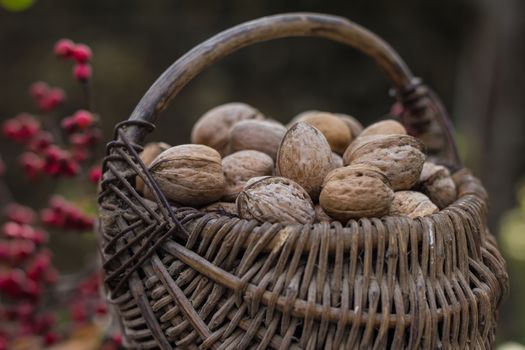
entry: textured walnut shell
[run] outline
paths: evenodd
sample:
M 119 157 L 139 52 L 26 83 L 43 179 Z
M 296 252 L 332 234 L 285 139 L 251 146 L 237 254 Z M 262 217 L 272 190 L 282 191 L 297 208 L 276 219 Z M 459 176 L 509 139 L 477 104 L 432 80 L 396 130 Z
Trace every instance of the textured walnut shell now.
M 220 215 L 237 216 L 238 216 L 237 211 L 237 207 L 235 203 L 229 202 L 216 202 L 200 209 L 203 211 L 211 213 L 216 213 Z
M 272 175 L 274 164 L 273 159 L 267 154 L 258 151 L 250 150 L 242 150 L 227 156 L 222 160 L 222 166 L 225 178 L 225 183 L 226 185 L 223 197 L 223 201 L 235 201 L 236 197 L 242 190 L 248 180 L 258 176 Z
M 320 192 L 321 186 L 327 173 L 333 169 L 332 152 L 330 146 L 322 133 L 316 128 L 304 122 L 296 122 L 286 133 L 279 147 L 276 162 L 276 171 L 277 175 L 291 179 L 297 183 L 306 190 L 312 199 L 316 200 Z
M 443 166 L 434 164 L 430 162 L 425 162 L 420 177 L 419 189 L 429 197 L 432 202 L 438 206 L 438 208 L 442 209 L 453 203 L 457 197 L 457 191 L 456 186 L 452 178 L 451 178 L 449 170 Z
M 229 139 L 231 152 L 234 152 L 242 150 L 256 150 L 267 154 L 275 160 L 279 145 L 287 130 L 284 126 L 275 121 L 251 120 L 246 120 L 235 124 L 230 131 Z
M 435 213 L 439 211 L 438 207 L 424 194 L 416 191 L 399 191 L 394 194 L 394 198 L 390 210 L 390 215 L 395 216 L 406 216 L 413 219 L 419 217 L 427 216 Z
M 332 164 L 334 169 L 337 168 L 343 167 L 344 165 L 343 159 L 341 156 L 334 152 L 332 152 Z
M 170 148 L 171 146 L 165 143 L 161 142 L 153 142 L 145 145 L 143 151 L 138 155 L 147 168 L 159 154 L 166 150 Z M 136 176 L 136 180 L 135 187 L 138 191 L 142 193 L 144 189 L 145 184 L 140 176 Z
M 290 224 L 309 224 L 314 222 L 315 218 L 315 213 L 314 206 L 307 192 L 300 186 L 292 180 L 281 177 L 267 177 L 253 183 L 245 188 L 239 195 L 236 200 L 237 210 L 241 218 L 248 219 L 254 219 L 260 222 L 266 222 Z
M 420 176 L 421 170 L 425 161 L 425 156 L 422 151 L 423 145 L 418 139 L 408 135 L 372 135 L 368 136 L 361 136 L 349 146 L 343 157 L 345 164 L 365 164 L 374 166 L 383 171 L 389 180 L 391 185 L 394 190 L 404 190 L 412 188 L 418 181 Z
M 368 165 L 358 164 L 336 169 L 329 173 L 326 178 L 320 196 L 320 204 L 323 209 L 329 216 L 342 222 L 363 217 L 380 217 L 386 215 L 389 211 L 393 196 L 393 192 L 389 185 L 387 177 L 377 168 Z
M 361 123 L 355 118 L 349 115 L 340 113 L 335 114 L 344 121 L 349 129 L 351 133 L 352 139 L 354 139 L 358 137 L 361 133 L 363 131 L 363 127 Z
M 315 208 L 315 213 L 316 217 L 315 218 L 315 222 L 330 222 L 334 220 L 327 214 L 326 214 L 321 206 L 322 205 L 316 205 Z
M 170 148 L 162 153 L 154 160 L 149 169 L 151 174 L 158 184 L 160 189 L 168 199 L 180 204 L 194 206 L 198 206 L 217 201 L 223 195 L 225 183 L 220 154 L 212 148 L 202 145 L 181 145 Z M 144 194 L 148 198 L 155 198 L 147 187 Z
M 333 151 L 339 154 L 343 154 L 345 150 L 352 140 L 352 136 L 346 123 L 338 116 L 327 112 L 319 112 L 315 113 L 306 113 L 298 120 L 308 123 L 321 131 L 326 138 L 332 150 Z
M 390 119 L 374 123 L 365 128 L 361 133 L 360 136 L 380 135 L 384 135 L 397 134 L 406 135 L 407 131 L 403 125 L 397 121 Z
M 233 102 L 221 105 L 214 108 L 205 113 L 196 123 L 193 128 L 191 135 L 191 142 L 195 144 L 201 144 L 209 146 L 217 150 L 224 157 L 228 152 L 229 133 L 232 126 L 241 120 L 260 119 L 264 119 L 264 116 L 256 109 L 244 103 Z

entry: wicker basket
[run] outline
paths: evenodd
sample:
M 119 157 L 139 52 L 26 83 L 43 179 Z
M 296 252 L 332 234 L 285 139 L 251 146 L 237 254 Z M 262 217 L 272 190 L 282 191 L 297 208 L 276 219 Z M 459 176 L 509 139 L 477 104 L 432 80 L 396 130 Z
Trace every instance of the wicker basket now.
M 436 96 L 416 79 L 396 53 L 378 37 L 348 20 L 328 15 L 298 13 L 267 17 L 243 24 L 221 33 L 196 47 L 170 66 L 144 96 L 129 119 L 116 127 L 114 140 L 108 144 L 100 196 L 100 242 L 109 301 L 114 305 L 125 336 L 126 346 L 135 349 L 355 349 L 436 349 L 491 349 L 495 336 L 497 309 L 508 288 L 508 279 L 504 262 L 486 225 L 487 195 L 479 181 L 459 162 L 446 112 Z M 156 117 L 187 83 L 206 67 L 240 48 L 262 41 L 289 36 L 312 36 L 326 38 L 354 47 L 374 59 L 392 82 L 398 99 L 407 109 L 403 121 L 412 134 L 430 140 L 438 129 L 442 139 L 438 157 L 451 168 L 460 192 L 457 201 L 437 214 L 413 220 L 401 216 L 353 220 L 344 226 L 339 222 L 289 226 L 251 221 L 202 212 L 194 208 L 177 208 L 170 206 L 138 156 L 145 137 L 152 129 Z M 135 189 L 135 175 L 140 176 L 155 195 L 156 201 L 145 200 Z

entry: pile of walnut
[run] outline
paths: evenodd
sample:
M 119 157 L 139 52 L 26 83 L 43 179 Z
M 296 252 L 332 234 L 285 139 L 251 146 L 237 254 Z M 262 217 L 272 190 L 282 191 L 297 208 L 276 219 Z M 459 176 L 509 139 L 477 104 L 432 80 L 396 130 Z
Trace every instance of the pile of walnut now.
M 351 219 L 390 215 L 414 218 L 435 213 L 454 202 L 457 195 L 455 185 L 447 168 L 426 161 L 421 142 L 408 134 L 401 124 L 393 120 L 380 121 L 364 129 L 356 119 L 347 115 L 315 111 L 304 112 L 295 117 L 287 127 L 274 120 L 265 118 L 259 111 L 243 103 L 229 103 L 212 109 L 202 116 L 192 129 L 192 143 L 173 147 L 163 143 L 149 143 L 140 155 L 164 194 L 174 205 L 196 207 L 202 210 L 266 222 L 295 223 L 308 224 L 316 222 L 338 220 L 344 224 Z M 135 187 L 148 199 L 154 196 L 138 176 Z

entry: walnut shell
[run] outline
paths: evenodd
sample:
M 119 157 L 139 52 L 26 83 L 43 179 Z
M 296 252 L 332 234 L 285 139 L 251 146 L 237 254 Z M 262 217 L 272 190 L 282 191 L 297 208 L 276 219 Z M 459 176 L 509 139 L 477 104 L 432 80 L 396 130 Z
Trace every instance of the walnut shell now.
M 352 136 L 346 123 L 338 116 L 327 112 L 319 112 L 315 113 L 305 113 L 299 120 L 309 124 L 320 130 L 325 136 L 333 151 L 339 154 L 343 154 L 345 150 L 352 140 Z
M 260 119 L 264 119 L 264 116 L 256 109 L 244 103 L 233 102 L 221 105 L 213 108 L 207 112 L 197 121 L 192 130 L 191 137 L 191 142 L 195 144 L 203 144 L 211 147 L 215 149 L 223 156 L 228 154 L 229 133 L 232 126 L 241 120 Z
M 438 207 L 424 194 L 416 191 L 399 191 L 395 192 L 391 207 L 390 208 L 390 215 L 397 216 L 406 216 L 412 218 L 412 219 L 433 214 L 439 211 Z
M 357 164 L 335 169 L 328 174 L 323 185 L 319 200 L 322 208 L 329 216 L 342 222 L 363 217 L 379 217 L 387 214 L 394 195 L 387 178 L 378 168 L 372 166 L 361 164 Z
M 161 142 L 153 142 L 145 145 L 143 151 L 139 155 L 140 158 L 147 167 L 148 167 L 159 154 L 171 147 L 171 146 L 165 143 Z M 145 184 L 140 176 L 136 176 L 136 180 L 135 185 L 136 190 L 142 193 L 144 189 Z
M 254 177 L 268 175 L 273 175 L 274 160 L 268 155 L 259 151 L 249 150 L 242 150 L 227 156 L 222 160 L 222 166 L 225 178 L 226 185 L 223 198 L 224 201 L 235 201 L 236 197 L 242 190 L 248 180 Z
M 217 201 L 223 194 L 225 186 L 225 181 L 221 163 L 221 158 L 219 153 L 215 150 L 207 146 L 189 144 L 172 147 L 162 153 L 154 160 L 149 169 L 151 174 L 167 198 L 177 203 L 185 205 L 196 206 L 202 205 Z M 147 187 L 144 194 L 148 198 L 155 198 Z
M 361 133 L 360 136 L 381 135 L 399 134 L 406 135 L 407 131 L 403 125 L 397 121 L 390 119 L 374 123 L 365 128 Z
M 457 197 L 457 190 L 456 185 L 452 178 L 451 178 L 449 170 L 443 166 L 434 164 L 430 162 L 425 162 L 420 177 L 419 189 L 428 196 L 433 203 L 437 205 L 439 209 L 442 209 L 453 203 Z
M 332 152 L 332 164 L 334 169 L 337 168 L 343 167 L 344 165 L 343 159 L 341 156 L 334 152 Z
M 242 150 L 256 150 L 267 154 L 275 160 L 279 145 L 287 130 L 284 126 L 275 121 L 251 120 L 246 120 L 235 124 L 230 131 L 229 139 L 231 152 L 234 152 Z
M 325 212 L 321 206 L 322 205 L 316 205 L 315 208 L 315 213 L 316 217 L 315 218 L 315 222 L 330 222 L 334 220 L 327 214 Z
M 327 173 L 333 169 L 332 152 L 330 146 L 322 133 L 316 128 L 304 122 L 296 122 L 286 133 L 279 147 L 276 162 L 276 171 L 277 175 L 293 180 L 306 190 L 312 199 L 316 200 L 320 192 L 321 186 Z
M 351 133 L 352 139 L 354 139 L 358 137 L 362 132 L 363 131 L 363 127 L 361 123 L 355 118 L 349 115 L 340 113 L 335 114 L 344 121 L 349 129 Z
M 379 135 L 361 136 L 354 142 L 350 145 L 343 156 L 344 164 L 365 164 L 375 166 L 385 173 L 391 185 L 394 190 L 404 190 L 412 188 L 418 181 L 426 157 L 422 151 L 424 145 L 417 139 L 408 135 L 399 135 Z
M 203 211 L 211 213 L 216 213 L 220 215 L 234 216 L 238 216 L 237 211 L 237 207 L 235 203 L 229 202 L 216 202 L 200 209 Z
M 245 188 L 239 195 L 236 200 L 237 210 L 241 218 L 246 219 L 255 219 L 260 222 L 266 222 L 290 224 L 310 224 L 314 222 L 315 218 L 315 212 L 313 203 L 305 190 L 292 180 L 281 177 L 267 177 L 253 183 Z

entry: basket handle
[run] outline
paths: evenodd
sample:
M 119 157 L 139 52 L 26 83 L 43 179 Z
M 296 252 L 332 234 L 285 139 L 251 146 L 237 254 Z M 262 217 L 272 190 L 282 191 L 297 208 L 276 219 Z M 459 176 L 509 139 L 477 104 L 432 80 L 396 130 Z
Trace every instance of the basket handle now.
M 415 78 L 402 59 L 385 41 L 361 26 L 341 17 L 330 15 L 310 13 L 291 13 L 264 17 L 241 24 L 216 35 L 192 49 L 170 66 L 149 89 L 140 101 L 128 120 L 133 121 L 155 123 L 158 114 L 164 110 L 168 104 L 194 77 L 216 61 L 242 48 L 256 43 L 279 38 L 305 36 L 326 38 L 353 47 L 372 58 L 385 73 L 393 84 L 397 97 L 411 114 L 412 120 L 404 119 L 405 124 L 419 125 L 420 131 L 425 129 L 420 126 L 428 124 L 429 116 L 421 106 L 433 105 L 433 114 L 442 119 L 439 123 L 444 130 L 447 141 L 452 150 L 452 162 L 459 163 L 450 123 L 447 119 L 446 112 L 435 95 L 425 95 L 425 103 L 421 103 L 422 96 L 418 96 L 418 102 L 415 109 L 409 107 L 414 104 L 413 92 L 421 85 L 420 79 Z M 143 144 L 144 137 L 152 130 L 136 125 L 130 125 L 125 131 L 132 142 Z M 402 98 L 408 95 L 407 101 Z

